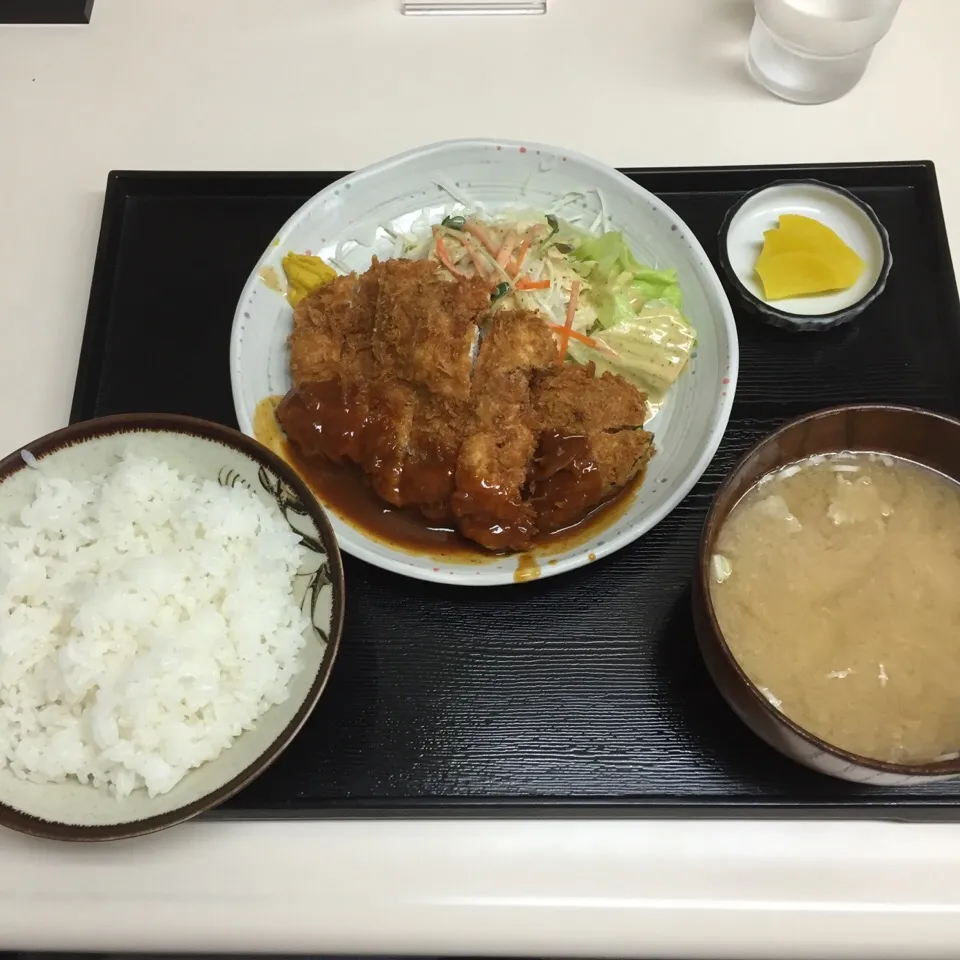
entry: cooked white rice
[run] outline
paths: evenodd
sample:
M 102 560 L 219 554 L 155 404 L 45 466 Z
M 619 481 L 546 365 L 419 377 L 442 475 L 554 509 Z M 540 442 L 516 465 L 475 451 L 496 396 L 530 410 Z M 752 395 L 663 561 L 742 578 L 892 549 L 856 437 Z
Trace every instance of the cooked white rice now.
M 0 769 L 7 765 L 17 776 L 37 783 L 62 782 L 71 777 L 109 789 L 121 798 L 141 787 L 154 796 L 171 790 L 189 770 L 215 758 L 272 706 L 286 700 L 309 622 L 293 595 L 294 576 L 303 559 L 303 546 L 278 511 L 240 484 L 230 487 L 185 476 L 159 460 L 125 456 L 104 475 L 74 483 L 37 469 L 35 498 L 21 512 L 19 524 L 0 525 Z

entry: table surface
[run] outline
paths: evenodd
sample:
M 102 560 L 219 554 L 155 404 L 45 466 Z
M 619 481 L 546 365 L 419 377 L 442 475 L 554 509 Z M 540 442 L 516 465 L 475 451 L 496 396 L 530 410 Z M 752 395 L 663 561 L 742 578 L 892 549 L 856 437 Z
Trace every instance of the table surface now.
M 857 90 L 836 104 L 797 108 L 751 86 L 742 65 L 752 13 L 747 0 L 553 0 L 546 18 L 402 18 L 392 0 L 99 0 L 89 27 L 0 27 L 0 395 L 0 451 L 13 448 L 67 422 L 107 175 L 109 169 L 350 169 L 424 142 L 477 134 L 561 144 L 617 165 L 652 166 L 934 159 L 952 238 L 960 227 L 960 131 L 949 112 L 960 97 L 955 38 L 960 34 L 960 3 L 908 0 Z M 960 934 L 960 826 L 856 823 L 461 820 L 444 822 L 195 823 L 153 838 L 107 846 L 64 847 L 0 834 L 0 949 L 273 951 L 747 957 L 953 956 Z M 525 74 L 536 78 L 534 95 L 516 99 Z

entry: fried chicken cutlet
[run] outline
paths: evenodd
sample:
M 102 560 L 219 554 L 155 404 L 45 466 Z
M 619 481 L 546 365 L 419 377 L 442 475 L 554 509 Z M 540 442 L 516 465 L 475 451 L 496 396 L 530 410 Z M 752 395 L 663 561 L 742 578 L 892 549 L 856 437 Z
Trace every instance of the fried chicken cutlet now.
M 304 299 L 295 310 L 290 345 L 294 389 L 278 408 L 278 419 L 300 454 L 359 464 L 377 495 L 392 505 L 417 507 L 430 521 L 449 523 L 490 551 L 529 549 L 537 536 L 575 523 L 632 479 L 653 453 L 652 436 L 642 429 L 647 410 L 643 393 L 616 374 L 595 377 L 593 367 L 559 363 L 556 338 L 537 312 L 504 309 L 490 316 L 490 283 L 478 277 L 450 277 L 433 261 L 375 261 L 367 273 L 339 278 Z M 480 328 L 484 329 L 473 359 Z
M 380 265 L 380 282 L 372 344 L 380 381 L 402 384 L 411 391 L 409 404 L 404 410 L 405 421 L 404 446 L 406 453 L 395 483 L 385 499 L 397 506 L 416 506 L 433 522 L 450 521 L 449 505 L 471 387 L 472 357 L 478 334 L 478 318 L 490 308 L 489 284 L 479 278 L 449 280 L 434 262 L 393 260 Z M 374 487 L 380 491 L 374 470 Z

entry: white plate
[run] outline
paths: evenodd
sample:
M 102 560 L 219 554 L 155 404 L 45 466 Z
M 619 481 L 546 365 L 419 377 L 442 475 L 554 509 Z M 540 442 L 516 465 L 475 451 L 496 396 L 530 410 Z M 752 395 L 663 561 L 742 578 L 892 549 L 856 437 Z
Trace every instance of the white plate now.
M 610 526 L 576 547 L 541 558 L 540 572 L 543 577 L 571 570 L 614 552 L 646 533 L 676 507 L 709 465 L 725 430 L 734 396 L 738 366 L 737 336 L 731 308 L 715 271 L 693 233 L 667 205 L 623 175 L 591 159 L 549 146 L 492 140 L 465 140 L 437 144 L 411 151 L 349 175 L 320 192 L 290 218 L 253 269 L 239 299 L 232 330 L 230 366 L 235 407 L 241 430 L 252 436 L 255 405 L 266 396 L 285 393 L 291 387 L 286 340 L 292 325 L 292 311 L 284 296 L 261 278 L 282 275 L 281 259 L 288 251 L 311 252 L 351 270 L 366 270 L 373 255 L 391 257 L 395 244 L 381 227 L 408 233 L 415 223 L 435 222 L 467 205 L 488 215 L 515 208 L 554 210 L 564 218 L 582 217 L 587 228 L 602 211 L 608 228 L 622 231 L 641 263 L 677 269 L 684 297 L 684 309 L 698 331 L 698 346 L 689 367 L 672 390 L 662 411 L 647 425 L 655 433 L 657 453 L 631 505 Z M 327 508 L 342 549 L 356 557 L 397 573 L 433 581 L 481 586 L 514 582 L 520 560 L 515 556 L 493 558 L 488 562 L 460 563 L 412 554 L 374 541 Z

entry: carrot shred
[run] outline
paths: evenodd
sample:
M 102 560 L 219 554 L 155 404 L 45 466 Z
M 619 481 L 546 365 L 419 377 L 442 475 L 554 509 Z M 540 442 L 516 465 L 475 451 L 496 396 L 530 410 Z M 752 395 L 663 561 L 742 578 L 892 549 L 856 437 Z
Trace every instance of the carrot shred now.
M 578 304 L 580 288 L 580 280 L 575 280 L 572 284 L 563 331 L 561 335 L 558 351 L 558 365 L 563 363 L 566 355 L 572 330 L 572 325 Z
M 549 279 L 545 279 L 537 281 L 529 279 L 521 279 L 515 284 L 515 288 L 520 291 L 545 290 L 550 288 L 551 284 Z
M 500 252 L 499 251 L 483 228 L 479 224 L 471 220 L 465 222 L 464 231 L 475 237 L 491 255 L 495 260 Z
M 437 255 L 442 265 L 455 275 L 460 276 L 466 276 L 466 274 L 455 265 L 451 259 L 448 251 L 438 230 L 435 227 L 434 232 Z
M 569 337 L 591 348 L 607 354 L 611 356 L 618 356 L 618 354 L 602 342 L 572 329 L 569 332 Z M 554 331 L 562 333 L 566 327 L 562 325 L 547 322 L 547 326 Z
M 519 273 L 531 244 L 532 232 L 528 231 L 524 238 L 518 251 L 515 259 L 511 264 L 508 271 L 512 276 L 516 277 Z

